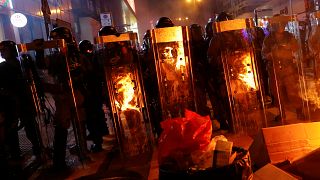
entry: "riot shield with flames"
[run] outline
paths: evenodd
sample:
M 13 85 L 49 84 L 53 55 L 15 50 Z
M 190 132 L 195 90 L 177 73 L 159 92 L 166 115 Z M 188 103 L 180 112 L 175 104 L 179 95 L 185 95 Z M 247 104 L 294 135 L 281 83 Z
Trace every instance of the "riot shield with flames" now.
M 305 100 L 309 102 L 310 115 L 310 119 L 312 120 L 319 119 L 320 105 L 320 11 L 313 12 L 315 13 L 310 14 L 310 22 L 311 26 L 309 36 L 307 39 L 308 50 L 311 61 L 306 61 L 303 67 L 307 67 L 304 74 L 306 85 L 306 96 L 303 96 Z
M 262 92 L 260 84 L 257 64 L 255 55 L 254 44 L 255 30 L 253 27 L 253 21 L 250 19 L 236 19 L 238 20 L 233 20 L 218 22 L 214 23 L 214 29 L 216 34 L 215 41 L 216 41 L 215 45 L 209 48 L 209 54 L 214 54 L 209 58 L 213 59 L 210 67 L 214 67 L 214 71 L 217 71 L 217 77 L 214 77 L 213 86 L 217 89 L 216 97 L 217 101 L 227 102 L 216 105 L 218 109 L 225 112 L 216 111 L 217 114 L 222 113 L 230 114 L 225 116 L 228 120 L 230 130 L 232 130 L 236 133 L 254 133 L 264 126 L 265 116 L 264 105 L 262 99 Z M 219 106 L 226 106 L 220 109 Z
M 135 156 L 150 151 L 153 139 L 151 131 L 151 126 L 148 111 L 145 104 L 145 96 L 139 66 L 139 61 L 137 51 L 137 35 L 134 33 L 127 33 L 119 36 L 111 35 L 98 37 L 97 41 L 99 48 L 99 59 L 103 62 L 111 104 L 114 120 L 115 130 L 120 147 L 120 148 L 124 155 L 129 156 Z
M 313 75 L 307 65 L 306 61 L 303 60 L 303 51 L 299 30 L 299 26 L 295 16 L 288 16 L 280 15 L 269 18 L 269 22 L 271 31 L 264 41 L 262 51 L 263 55 L 268 62 L 268 69 L 270 85 L 270 90 L 273 101 L 273 105 L 267 108 L 267 113 L 271 115 L 268 118 L 268 126 L 273 126 L 289 124 L 293 124 L 301 122 L 305 122 L 310 119 L 310 104 L 313 100 L 312 97 L 316 92 L 315 88 L 312 87 L 314 82 Z
M 181 117 L 184 115 L 184 110 L 187 108 L 196 111 L 196 104 L 194 98 L 194 90 L 192 70 L 190 54 L 190 48 L 188 34 L 188 28 L 186 27 L 176 26 L 178 27 L 160 28 L 151 30 L 153 58 L 157 73 L 158 86 L 163 120 L 170 118 Z

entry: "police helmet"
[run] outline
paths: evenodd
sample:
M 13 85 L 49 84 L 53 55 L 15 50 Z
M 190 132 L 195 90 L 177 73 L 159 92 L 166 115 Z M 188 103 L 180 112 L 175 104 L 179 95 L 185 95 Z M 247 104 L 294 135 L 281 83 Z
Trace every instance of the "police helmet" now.
M 171 19 L 167 17 L 161 17 L 157 22 L 155 26 L 157 28 L 171 27 L 175 26 L 174 25 Z
M 203 36 L 203 31 L 202 27 L 198 24 L 193 24 L 189 26 L 191 27 L 190 28 L 193 41 L 194 40 L 202 40 Z
M 232 15 L 229 14 L 225 12 L 221 12 L 221 14 L 220 12 L 216 18 L 216 22 L 226 21 L 229 20 L 233 20 L 233 19 Z
M 213 21 L 209 21 L 205 26 L 205 30 L 206 34 L 212 33 L 212 31 Z
M 93 49 L 93 47 L 92 43 L 88 40 L 83 40 L 79 42 L 79 49 L 81 53 L 92 53 Z
M 3 59 L 4 58 L 6 58 L 8 56 L 18 57 L 18 53 L 16 47 L 16 43 L 12 41 L 8 40 L 6 40 L 1 42 L 0 43 L 0 51 L 5 54 L 2 54 Z
M 70 29 L 69 29 L 65 27 L 57 27 L 53 29 L 50 33 L 50 38 L 55 39 L 64 39 L 67 43 L 71 43 L 75 41 L 74 40 L 71 32 Z
M 112 26 L 107 26 L 103 27 L 99 30 L 98 35 L 99 36 L 115 35 L 118 36 L 119 34 L 116 29 Z

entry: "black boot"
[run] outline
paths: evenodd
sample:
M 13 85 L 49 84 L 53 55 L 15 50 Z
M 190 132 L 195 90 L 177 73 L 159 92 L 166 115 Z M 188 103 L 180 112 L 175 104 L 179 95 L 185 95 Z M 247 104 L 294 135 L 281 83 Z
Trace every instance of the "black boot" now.
M 66 149 L 67 137 L 68 133 L 67 129 L 63 128 L 57 126 L 56 128 L 55 126 L 54 144 L 53 165 L 55 167 L 53 168 L 62 169 L 66 167 L 65 157 L 66 155 Z

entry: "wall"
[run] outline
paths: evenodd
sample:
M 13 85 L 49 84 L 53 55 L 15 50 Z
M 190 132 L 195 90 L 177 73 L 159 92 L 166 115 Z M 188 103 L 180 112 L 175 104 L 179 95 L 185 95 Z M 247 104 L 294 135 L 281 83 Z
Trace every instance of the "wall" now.
M 264 4 L 258 7 L 260 9 L 271 9 L 273 10 L 273 14 L 280 14 L 282 13 L 290 15 L 293 14 L 298 15 L 299 19 L 301 19 L 301 20 L 305 18 L 305 14 L 306 8 L 305 10 L 305 5 L 304 1 L 300 0 L 271 0 L 271 1 Z
M 97 21 L 92 18 L 88 17 L 81 17 L 83 18 L 79 18 L 80 29 L 80 33 L 81 35 L 80 40 L 88 40 L 92 42 L 92 43 L 94 42 L 94 38 L 98 35 L 98 32 L 100 28 L 100 22 Z

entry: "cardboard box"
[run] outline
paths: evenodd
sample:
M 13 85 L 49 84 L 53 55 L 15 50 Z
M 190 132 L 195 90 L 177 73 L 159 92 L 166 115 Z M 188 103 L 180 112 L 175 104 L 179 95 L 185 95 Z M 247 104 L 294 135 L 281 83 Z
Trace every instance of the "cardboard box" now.
M 253 174 L 253 180 L 299 180 L 300 178 L 295 177 L 288 173 L 273 165 L 269 163 L 257 171 Z
M 315 149 L 320 147 L 320 122 L 313 122 L 311 123 L 303 123 L 272 127 L 268 128 L 263 128 L 261 133 L 257 135 L 252 145 L 249 149 L 251 157 L 256 168 L 260 168 L 268 163 L 274 164 L 282 162 L 286 160 L 292 162 L 304 156 Z
M 229 165 L 232 151 L 233 143 L 233 142 L 228 141 L 224 141 L 218 140 L 216 144 L 215 150 L 214 151 L 213 166 L 216 167 L 221 167 Z
M 295 161 L 287 168 L 285 170 L 293 174 L 303 177 L 303 179 L 320 179 L 320 170 L 319 172 L 320 164 L 320 148 L 317 149 L 309 153 L 303 157 Z

